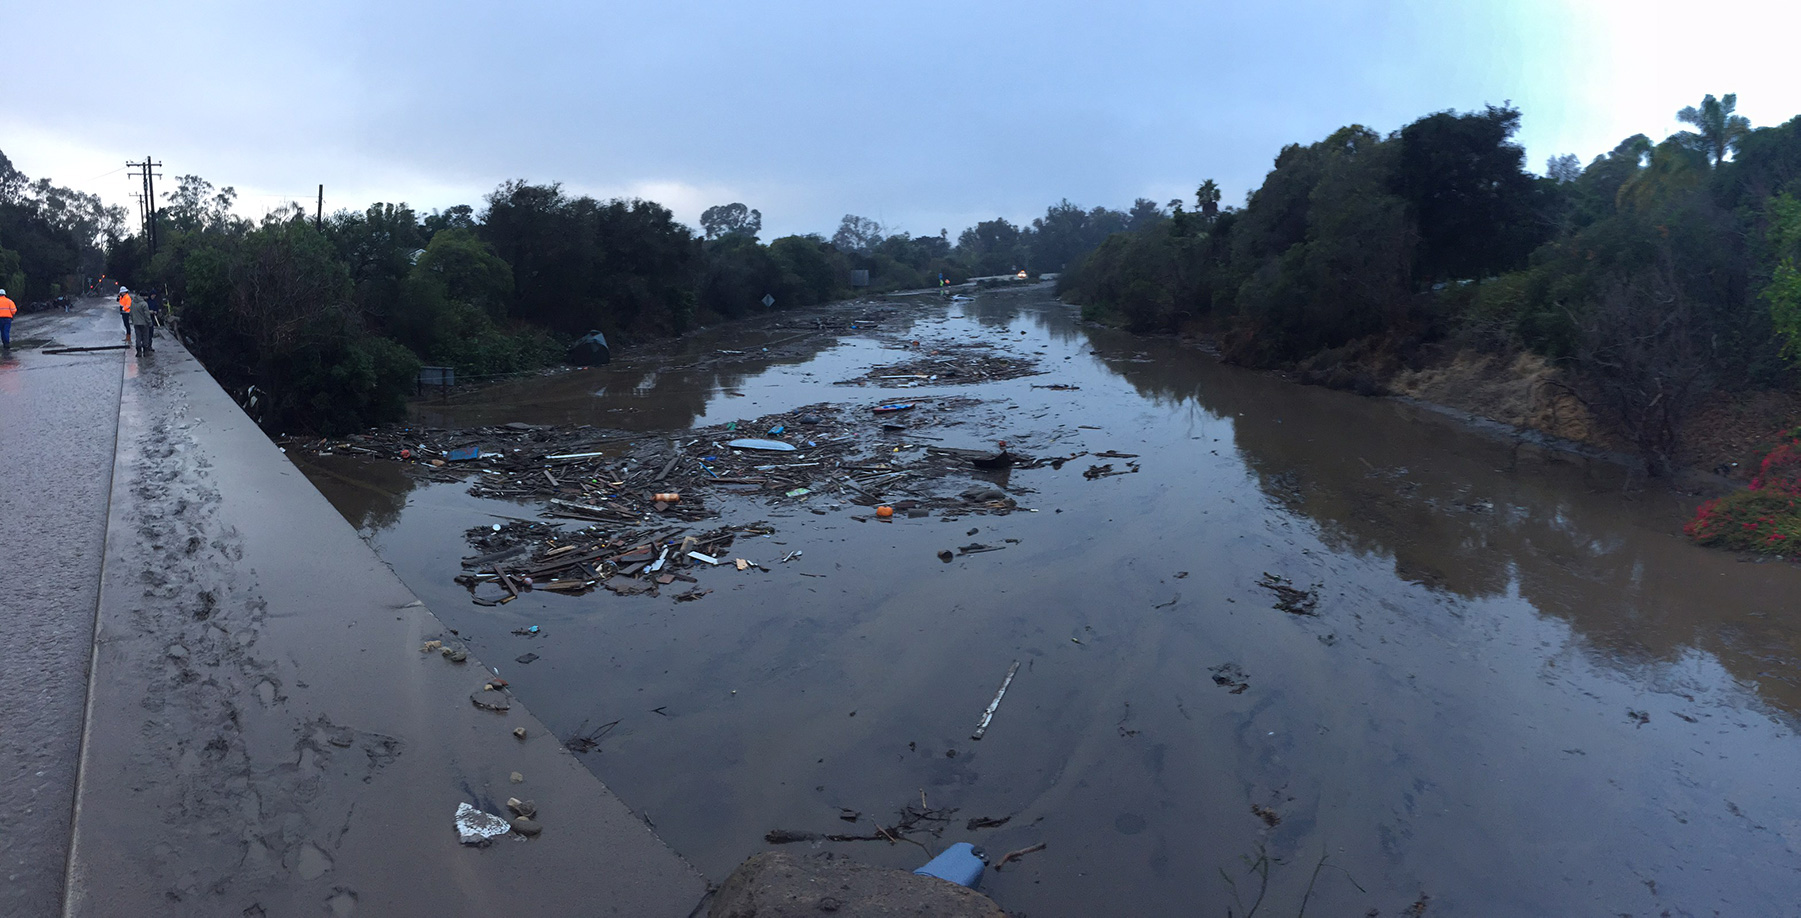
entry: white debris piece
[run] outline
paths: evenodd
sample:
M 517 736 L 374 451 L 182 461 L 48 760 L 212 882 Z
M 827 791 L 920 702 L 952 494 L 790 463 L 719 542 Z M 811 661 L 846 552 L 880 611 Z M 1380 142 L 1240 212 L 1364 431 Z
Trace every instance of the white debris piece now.
M 507 834 L 511 829 L 510 823 L 501 817 L 482 811 L 465 802 L 459 804 L 455 817 L 455 822 L 461 843 L 467 845 L 485 845 L 494 838 Z

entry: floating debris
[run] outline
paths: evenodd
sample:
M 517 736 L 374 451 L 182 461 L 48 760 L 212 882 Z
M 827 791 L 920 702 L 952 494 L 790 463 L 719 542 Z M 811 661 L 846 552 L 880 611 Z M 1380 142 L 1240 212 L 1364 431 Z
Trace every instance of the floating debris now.
M 1020 666 L 1020 661 L 1014 660 L 997 693 L 982 715 L 978 724 L 972 736 L 973 740 L 981 740 L 988 728 L 992 719 Z
M 765 522 L 695 532 L 694 524 L 719 517 L 724 494 L 760 495 L 780 509 L 800 503 L 822 515 L 849 505 L 887 508 L 891 518 L 1009 513 L 1021 508 L 1005 489 L 989 486 L 947 491 L 941 482 L 981 470 L 1015 472 L 1063 463 L 1073 456 L 1041 459 L 1003 445 L 998 453 L 917 441 L 939 439 L 923 433 L 942 423 L 956 425 L 947 412 L 981 404 L 977 399 L 933 397 L 879 406 L 878 416 L 910 411 L 910 426 L 882 424 L 847 406 L 825 404 L 696 430 L 650 435 L 578 427 L 511 424 L 462 429 L 392 427 L 342 438 L 283 441 L 287 448 L 322 453 L 355 452 L 400 463 L 413 475 L 434 481 L 467 483 L 472 496 L 517 501 L 539 499 L 544 520 L 509 518 L 469 529 L 464 535 L 474 551 L 455 578 L 478 606 L 501 606 L 534 591 L 580 596 L 602 588 L 616 594 L 658 596 L 664 586 L 689 583 L 675 598 L 690 601 L 706 595 L 693 574 L 731 559 L 734 540 L 776 532 Z M 741 429 L 768 430 L 770 438 L 735 438 L 728 432 Z M 425 457 L 457 456 L 454 466 Z M 976 545 L 964 552 L 995 550 L 1000 546 Z
M 1083 474 L 1084 479 L 1092 480 L 1135 473 L 1141 471 L 1137 462 L 1128 462 L 1125 469 L 1115 470 L 1111 463 L 1091 465 Z
M 1047 843 L 1041 842 L 1036 844 L 1009 852 L 995 863 L 994 870 L 999 871 L 1008 864 L 1029 854 L 1047 849 Z
M 1288 579 L 1264 571 L 1258 585 L 1275 593 L 1277 598 L 1275 608 L 1291 614 L 1311 616 L 1317 615 L 1316 608 L 1318 601 L 1318 587 L 1306 590 L 1294 587 Z
M 1248 676 L 1238 664 L 1232 662 L 1228 662 L 1208 669 L 1214 674 L 1212 678 L 1215 684 L 1229 689 L 1229 694 L 1243 694 L 1249 687 Z
M 585 730 L 587 722 L 583 722 L 576 734 L 565 742 L 565 746 L 573 752 L 585 754 L 598 748 L 601 740 L 618 726 L 620 720 L 614 720 L 589 731 Z
M 791 452 L 798 448 L 792 444 L 778 440 L 755 438 L 742 438 L 728 441 L 725 445 L 731 448 L 753 450 Z

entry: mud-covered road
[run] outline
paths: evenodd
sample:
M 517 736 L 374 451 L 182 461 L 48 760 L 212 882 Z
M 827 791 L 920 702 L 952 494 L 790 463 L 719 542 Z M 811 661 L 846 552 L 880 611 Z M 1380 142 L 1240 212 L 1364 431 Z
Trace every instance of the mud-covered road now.
M 670 432 L 830 401 L 866 406 L 913 396 L 977 397 L 931 432 L 942 445 L 979 448 L 1003 438 L 1024 454 L 1130 453 L 959 480 L 1001 487 L 1023 508 L 1005 516 L 943 514 L 885 522 L 833 492 L 788 502 L 744 495 L 725 509 L 727 520 L 768 519 L 776 532 L 732 549 L 769 569 L 702 571 L 705 598 L 529 593 L 502 607 L 480 607 L 454 582 L 469 527 L 536 513 L 540 505 L 475 499 L 462 484 L 423 481 L 389 461 L 294 456 L 416 593 L 491 660 L 537 659 L 500 668 L 530 708 L 564 738 L 618 720 L 585 762 L 715 882 L 774 830 L 839 834 L 922 802 L 959 811 L 928 849 L 967 839 L 998 854 L 1046 843 L 982 884 L 1005 908 L 1043 916 L 1236 913 L 1345 915 L 1792 914 L 1801 895 L 1801 790 L 1797 790 L 1801 571 L 1692 548 L 1678 531 L 1693 499 L 1635 485 L 1618 468 L 1471 431 L 1424 408 L 1303 387 L 1222 366 L 1189 348 L 1081 325 L 1074 310 L 1041 291 L 905 301 L 878 324 L 785 343 L 789 329 L 703 333 L 673 355 L 509 384 L 421 405 L 424 424 L 553 423 Z M 963 387 L 934 380 L 905 391 L 831 385 L 893 360 L 897 339 L 985 342 L 1037 362 L 1042 374 Z M 904 868 L 926 859 L 918 846 L 880 842 L 801 842 Z M 970 733 L 1014 660 L 1022 665 L 982 741 Z M 941 562 L 936 553 L 975 541 L 1002 548 Z M 1006 818 L 998 828 L 968 828 L 970 817 Z M 1100 462 L 1124 474 L 1086 476 Z

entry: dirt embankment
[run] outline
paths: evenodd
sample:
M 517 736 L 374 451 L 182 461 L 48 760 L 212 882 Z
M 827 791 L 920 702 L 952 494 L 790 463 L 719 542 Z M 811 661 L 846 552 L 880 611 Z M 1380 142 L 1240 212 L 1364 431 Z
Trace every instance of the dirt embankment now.
M 1681 453 L 1682 463 L 1692 468 L 1717 469 L 1737 480 L 1748 480 L 1755 475 L 1763 456 L 1782 441 L 1780 434 L 1801 424 L 1801 394 L 1776 391 L 1759 391 L 1743 393 L 1716 393 L 1700 405 L 1688 425 Z
M 1568 373 L 1540 355 L 1517 351 L 1415 349 L 1408 357 L 1398 342 L 1370 339 L 1314 356 L 1282 374 L 1296 381 L 1370 395 L 1403 396 L 1609 452 L 1630 455 L 1631 445 L 1586 403 Z M 1717 473 L 1739 481 L 1750 481 L 1765 453 L 1782 441 L 1782 433 L 1801 425 L 1801 393 L 1767 390 L 1745 392 L 1720 390 L 1703 397 L 1684 421 L 1676 461 L 1684 469 Z M 1204 336 L 1192 339 L 1203 350 L 1220 357 L 1219 348 Z
M 1439 365 L 1400 371 L 1388 384 L 1390 394 L 1402 395 L 1468 412 L 1512 426 L 1524 428 L 1599 447 L 1615 446 L 1586 406 L 1570 389 L 1560 372 L 1541 357 L 1532 354 L 1498 355 L 1461 351 Z
M 1618 435 L 1592 413 L 1569 382 L 1566 374 L 1536 354 L 1492 355 L 1463 350 L 1436 365 L 1399 372 L 1389 381 L 1389 392 L 1461 410 L 1516 427 L 1533 430 L 1610 451 L 1630 451 Z M 1685 421 L 1677 459 L 1681 467 L 1715 472 L 1737 480 L 1750 480 L 1762 456 L 1780 440 L 1780 434 L 1801 422 L 1801 394 L 1777 391 L 1730 392 L 1721 390 L 1706 395 Z

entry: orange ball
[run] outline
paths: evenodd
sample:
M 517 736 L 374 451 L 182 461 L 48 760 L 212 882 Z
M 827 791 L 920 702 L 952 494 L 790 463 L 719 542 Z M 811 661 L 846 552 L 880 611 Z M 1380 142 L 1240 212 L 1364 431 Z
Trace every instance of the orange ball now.
M 890 506 L 881 506 L 876 509 L 877 517 L 885 519 L 893 517 L 894 512 L 894 508 Z

